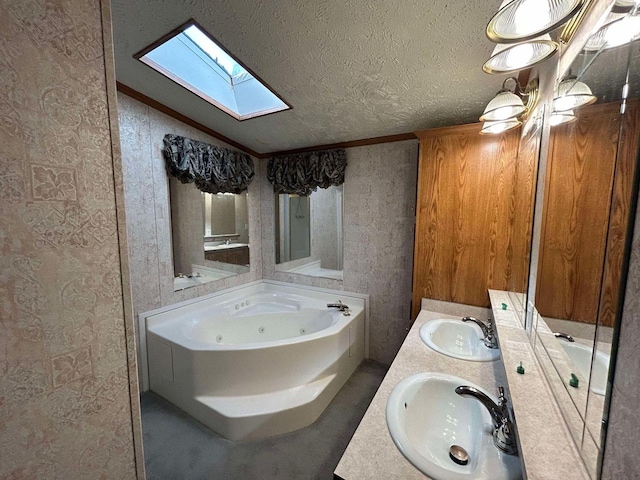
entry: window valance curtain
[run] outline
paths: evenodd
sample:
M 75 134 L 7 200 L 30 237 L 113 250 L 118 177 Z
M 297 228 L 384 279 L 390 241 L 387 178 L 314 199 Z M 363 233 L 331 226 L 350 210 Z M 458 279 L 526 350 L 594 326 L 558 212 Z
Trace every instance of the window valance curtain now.
M 327 188 L 332 185 L 337 186 L 344 183 L 345 171 L 347 163 L 346 158 L 346 152 L 344 148 L 333 149 L 281 156 L 271 158 L 268 163 L 267 176 L 277 194 L 297 194 L 303 196 L 307 196 L 318 188 Z
M 183 183 L 194 183 L 199 190 L 209 193 L 231 193 L 238 194 L 246 190 L 255 176 L 253 161 L 249 155 L 173 134 L 166 134 L 163 141 L 164 145 L 163 151 L 167 172 L 178 179 Z

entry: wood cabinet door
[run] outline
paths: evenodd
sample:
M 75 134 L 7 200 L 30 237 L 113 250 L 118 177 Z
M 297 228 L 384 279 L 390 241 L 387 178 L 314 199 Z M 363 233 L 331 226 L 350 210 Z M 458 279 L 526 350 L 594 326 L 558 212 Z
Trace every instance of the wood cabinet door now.
M 542 316 L 594 324 L 600 315 L 602 325 L 613 327 L 619 294 L 624 248 L 626 238 L 638 145 L 639 111 L 637 102 L 630 102 L 627 115 L 620 116 L 620 103 L 608 103 L 584 107 L 576 111 L 577 121 L 552 129 L 546 180 L 542 231 L 536 300 L 536 308 Z
M 527 233 L 514 232 L 514 219 L 522 205 L 528 205 L 533 201 L 532 187 L 524 188 L 519 180 L 523 168 L 530 169 L 535 166 L 518 164 L 519 128 L 500 135 L 480 135 L 480 123 L 432 130 L 418 133 L 421 139 L 417 197 L 412 308 L 412 319 L 420 312 L 422 297 L 484 307 L 489 307 L 488 289 L 512 289 L 515 277 L 519 280 L 526 278 L 527 258 L 522 258 L 527 249 L 514 243 L 525 242 Z

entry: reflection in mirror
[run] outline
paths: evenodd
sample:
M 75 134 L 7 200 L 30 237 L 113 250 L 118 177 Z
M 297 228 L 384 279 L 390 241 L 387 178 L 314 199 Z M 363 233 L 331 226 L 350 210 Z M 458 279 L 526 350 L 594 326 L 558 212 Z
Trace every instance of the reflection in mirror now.
M 593 477 L 597 476 L 599 453 L 614 324 L 617 317 L 625 250 L 640 136 L 638 78 L 628 78 L 631 64 L 639 62 L 638 43 L 613 48 L 587 49 L 577 58 L 556 92 L 546 171 L 541 235 L 535 292 L 537 351 L 550 382 L 562 385 L 556 396 L 572 434 Z
M 524 121 L 520 140 L 516 166 L 517 172 L 517 186 L 525 193 L 515 197 L 517 204 L 514 209 L 517 213 L 514 217 L 514 230 L 523 241 L 513 243 L 513 248 L 518 248 L 522 251 L 515 252 L 519 258 L 523 258 L 525 265 L 530 265 L 532 230 L 533 226 L 534 202 L 541 141 L 543 131 L 542 127 L 544 115 L 544 105 L 540 105 L 531 112 L 528 118 Z M 509 295 L 513 310 L 524 328 L 528 289 L 528 279 L 530 272 L 526 269 L 519 272 L 514 271 L 511 278 Z
M 307 197 L 285 194 L 276 195 L 276 240 L 275 244 L 276 270 L 293 273 L 341 280 L 343 265 L 342 225 L 343 209 L 343 185 L 323 189 L 319 188 Z
M 247 193 L 237 194 L 210 194 L 201 192 L 192 184 L 184 184 L 174 177 L 170 177 L 170 193 L 174 272 L 174 290 L 180 290 L 243 273 L 249 272 L 249 227 Z

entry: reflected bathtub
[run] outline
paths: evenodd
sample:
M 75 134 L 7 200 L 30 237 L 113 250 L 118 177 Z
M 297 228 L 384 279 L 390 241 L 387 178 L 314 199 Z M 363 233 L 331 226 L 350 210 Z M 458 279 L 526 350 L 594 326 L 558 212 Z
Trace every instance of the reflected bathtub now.
M 316 420 L 363 359 L 365 350 L 365 304 L 362 298 L 351 297 L 340 292 L 326 293 L 302 287 L 262 283 L 146 317 L 146 336 L 150 389 L 173 403 L 221 435 L 232 440 L 254 440 L 285 433 L 307 426 Z M 351 313 L 348 317 L 326 305 L 340 300 L 349 305 Z

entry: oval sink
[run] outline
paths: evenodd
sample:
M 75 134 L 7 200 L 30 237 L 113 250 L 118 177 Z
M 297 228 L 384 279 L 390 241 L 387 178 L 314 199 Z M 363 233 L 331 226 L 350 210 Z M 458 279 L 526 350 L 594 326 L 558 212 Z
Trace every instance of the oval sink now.
M 506 454 L 494 445 L 492 419 L 487 411 L 477 399 L 460 396 L 454 392 L 459 385 L 477 386 L 463 379 L 450 375 L 434 373 L 421 373 L 406 378 L 394 388 L 388 400 L 386 410 L 387 425 L 393 441 L 404 456 L 423 473 L 436 480 L 520 480 L 522 476 L 519 456 Z M 454 444 L 466 449 L 469 459 L 467 465 L 459 465 L 450 458 L 449 451 Z
M 419 329 L 420 337 L 427 346 L 436 351 L 445 355 L 455 358 L 472 361 L 492 361 L 498 359 L 500 355 L 499 349 L 491 349 L 485 346 L 481 329 L 476 325 L 472 323 L 466 323 L 459 320 L 447 319 L 431 320 L 425 324 Z

